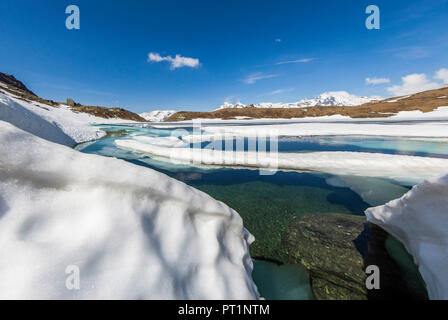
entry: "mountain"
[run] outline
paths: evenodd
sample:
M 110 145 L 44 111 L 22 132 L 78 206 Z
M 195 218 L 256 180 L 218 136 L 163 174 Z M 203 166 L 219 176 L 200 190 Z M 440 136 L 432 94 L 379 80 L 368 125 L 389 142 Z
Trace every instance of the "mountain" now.
M 172 110 L 156 110 L 154 111 L 141 113 L 139 116 L 150 122 L 161 122 L 163 121 L 178 111 Z
M 313 99 L 304 99 L 298 102 L 301 107 L 316 106 L 356 106 L 368 103 L 374 100 L 380 100 L 383 98 L 374 96 L 375 97 L 362 97 L 350 94 L 344 91 L 338 91 L 334 92 L 326 92 L 320 95 Z
M 224 104 L 220 106 L 217 110 L 233 108 L 245 108 L 249 106 L 243 104 L 240 102 L 238 102 L 234 104 L 228 102 L 224 102 Z
M 380 100 L 380 97 L 362 97 L 350 94 L 344 91 L 337 91 L 335 92 L 326 92 L 320 95 L 315 98 L 309 99 L 303 99 L 297 102 L 289 103 L 275 103 L 267 102 L 255 104 L 251 104 L 245 105 L 240 102 L 234 104 L 226 102 L 216 110 L 235 108 L 257 107 L 255 108 L 301 108 L 313 106 L 356 106 L 368 103 L 374 100 Z

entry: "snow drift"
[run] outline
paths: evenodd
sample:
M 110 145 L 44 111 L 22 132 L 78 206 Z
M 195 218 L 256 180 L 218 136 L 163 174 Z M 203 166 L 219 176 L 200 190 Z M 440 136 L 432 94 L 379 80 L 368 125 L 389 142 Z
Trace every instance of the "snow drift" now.
M 259 294 L 251 278 L 252 264 L 248 248 L 253 238 L 243 227 L 242 220 L 237 212 L 197 190 L 155 171 L 115 159 L 80 153 L 69 148 L 47 141 L 25 132 L 4 121 L 0 121 L 0 222 L 0 299 L 257 299 Z M 67 290 L 66 285 L 67 275 L 65 271 L 68 266 L 80 267 L 80 290 Z
M 34 101 L 25 101 L 12 94 L 0 92 L 0 119 L 13 124 L 21 129 L 50 141 L 70 146 L 79 143 L 99 139 L 107 134 L 98 128 L 90 125 L 93 124 L 102 124 L 106 123 L 110 124 L 119 123 L 132 123 L 133 121 L 116 118 L 112 119 L 107 119 L 98 117 L 85 113 L 76 113 L 71 110 L 69 106 L 62 104 L 56 107 L 54 107 Z
M 415 187 L 401 198 L 390 202 L 383 206 L 367 209 L 366 214 L 369 221 L 380 226 L 402 242 L 412 255 L 427 286 L 428 292 L 431 299 L 448 299 L 448 276 L 447 272 L 448 266 L 448 238 L 447 234 L 448 226 L 448 175 L 439 178 L 423 182 Z
M 119 147 L 167 158 L 173 161 L 178 161 L 202 165 L 236 166 L 260 168 L 270 170 L 280 169 L 306 171 L 316 171 L 339 175 L 348 175 L 370 177 L 381 177 L 393 179 L 403 182 L 414 183 L 430 177 L 435 177 L 445 173 L 448 167 L 448 159 L 444 159 L 413 156 L 381 154 L 377 153 L 349 152 L 292 152 L 284 153 L 278 152 L 228 151 L 192 148 L 186 147 L 182 140 L 170 137 L 168 138 L 121 140 L 116 140 L 115 144 Z
M 56 143 L 70 146 L 75 144 L 75 142 L 70 136 L 66 134 L 54 123 L 46 120 L 17 102 L 4 95 L 0 95 L 0 120 L 8 121 L 10 123 L 23 130 L 47 140 Z
M 448 122 L 443 122 L 423 122 L 419 123 L 393 122 L 390 123 L 386 121 L 378 122 L 324 122 L 305 122 L 273 124 L 248 124 L 240 125 L 234 122 L 229 122 L 230 125 L 224 126 L 206 122 L 192 123 L 198 127 L 197 131 L 203 131 L 201 135 L 197 134 L 185 135 L 181 138 L 185 141 L 190 143 L 212 141 L 242 137 L 270 137 L 275 134 L 279 137 L 327 136 L 340 136 L 344 135 L 365 136 L 411 137 L 430 138 L 448 138 Z

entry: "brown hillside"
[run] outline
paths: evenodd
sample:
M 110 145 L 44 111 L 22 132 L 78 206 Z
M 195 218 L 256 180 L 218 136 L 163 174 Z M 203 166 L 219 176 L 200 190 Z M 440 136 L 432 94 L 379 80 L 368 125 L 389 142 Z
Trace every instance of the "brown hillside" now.
M 54 101 L 41 98 L 36 95 L 31 91 L 21 82 L 17 80 L 14 76 L 3 73 L 0 73 L 0 83 L 6 85 L 6 87 L 0 86 L 0 92 L 4 91 L 14 95 L 19 99 L 28 102 L 35 101 L 55 108 L 62 104 Z M 146 122 L 146 120 L 133 112 L 120 108 L 111 108 L 96 106 L 86 106 L 75 103 L 70 99 L 66 100 L 72 102 L 68 104 L 73 112 L 82 113 L 87 113 L 99 117 L 107 119 L 116 118 L 133 121 Z
M 388 99 L 377 102 L 369 103 L 358 106 L 344 107 L 334 107 L 320 106 L 301 108 L 273 108 L 267 109 L 251 107 L 240 109 L 226 109 L 208 112 L 193 112 L 183 111 L 175 113 L 165 120 L 167 122 L 189 120 L 201 118 L 206 119 L 221 118 L 219 119 L 231 120 L 242 116 L 255 119 L 266 118 L 282 118 L 284 119 L 338 115 L 348 116 L 352 118 L 374 118 L 389 117 L 394 115 L 401 111 L 410 111 L 419 110 L 423 112 L 429 112 L 441 106 L 448 106 L 448 88 L 442 88 L 423 92 L 415 94 L 409 97 L 393 98 Z M 393 102 L 387 102 L 397 100 L 399 101 Z
M 109 119 L 113 118 L 117 118 L 129 120 L 142 122 L 146 122 L 146 120 L 138 115 L 132 112 L 122 108 L 109 108 L 97 106 L 86 106 L 77 104 L 77 105 L 71 108 L 72 111 L 82 113 L 87 113 L 99 117 Z

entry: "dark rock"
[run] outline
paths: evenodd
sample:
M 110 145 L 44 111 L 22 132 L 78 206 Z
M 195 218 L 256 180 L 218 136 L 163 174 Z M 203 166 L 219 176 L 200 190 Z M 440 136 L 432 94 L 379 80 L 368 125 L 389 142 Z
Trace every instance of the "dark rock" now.
M 17 88 L 23 91 L 28 95 L 35 97 L 36 95 L 25 86 L 22 82 L 18 80 L 12 75 L 7 74 L 5 73 L 1 73 L 0 71 L 0 82 L 2 82 L 15 88 Z
M 409 300 L 423 300 L 428 299 L 427 293 L 423 281 L 414 275 L 410 275 L 397 264 L 393 258 L 388 254 L 386 247 L 386 241 L 390 235 L 379 226 L 371 224 L 371 234 L 369 244 L 368 254 L 365 260 L 365 265 L 375 265 L 379 267 L 380 273 L 380 290 L 369 290 L 368 295 L 368 300 L 394 300 L 398 299 Z
M 309 270 L 312 280 L 312 289 L 317 299 L 367 299 L 367 292 L 365 285 L 366 275 L 364 271 L 364 265 L 363 256 L 367 254 L 368 227 L 365 217 L 342 214 L 313 214 L 296 218 L 291 221 L 286 230 L 283 237 L 283 244 L 286 250 L 288 262 L 302 264 Z

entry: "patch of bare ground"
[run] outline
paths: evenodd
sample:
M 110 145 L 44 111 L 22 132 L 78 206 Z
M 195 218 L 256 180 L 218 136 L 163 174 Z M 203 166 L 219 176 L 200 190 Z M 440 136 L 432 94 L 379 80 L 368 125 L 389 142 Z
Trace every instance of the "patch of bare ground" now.
M 336 115 L 348 116 L 352 118 L 384 118 L 392 116 L 401 111 L 414 111 L 419 110 L 423 112 L 430 112 L 442 106 L 448 106 L 448 87 L 414 94 L 408 97 L 400 97 L 367 103 L 359 106 L 340 107 L 330 106 L 320 106 L 301 108 L 262 108 L 250 107 L 239 109 L 225 109 L 208 112 L 197 112 L 181 111 L 174 114 L 165 120 L 167 122 L 180 121 L 198 119 L 213 119 L 234 120 L 240 117 L 246 117 L 256 119 L 264 118 L 269 119 L 275 118 L 284 119 L 327 116 Z

